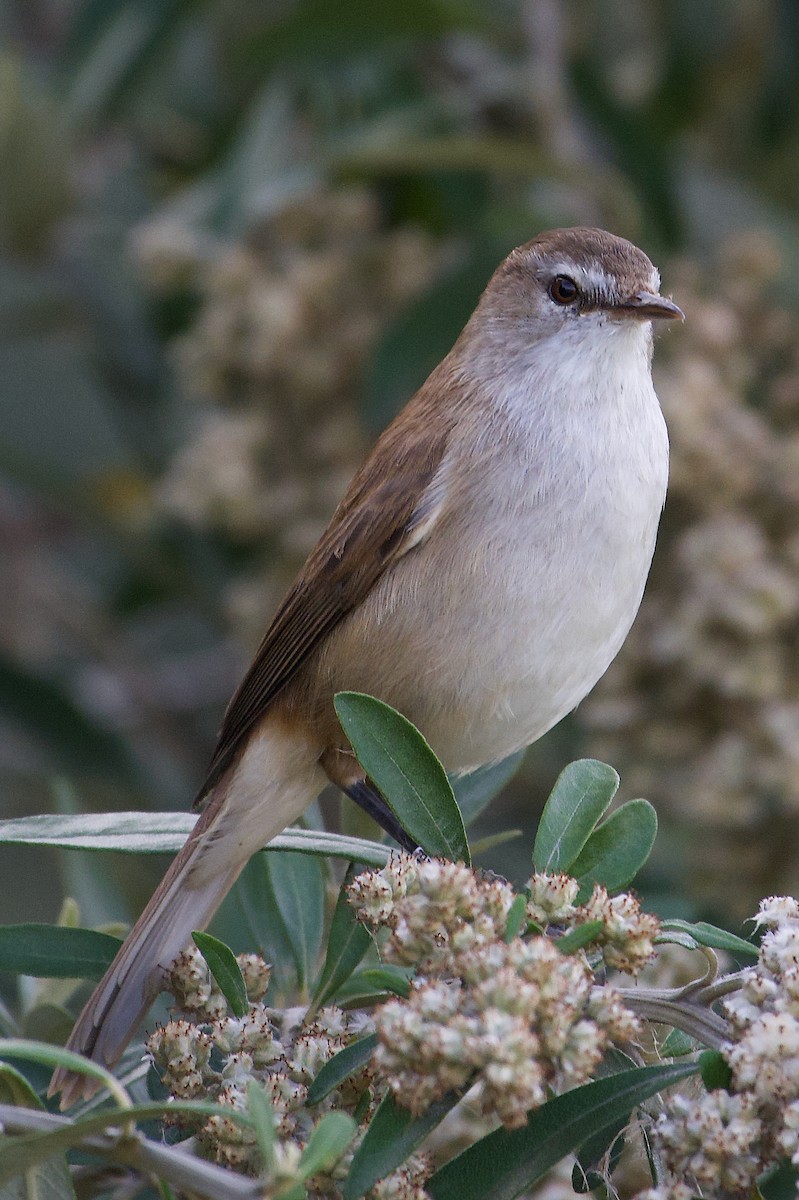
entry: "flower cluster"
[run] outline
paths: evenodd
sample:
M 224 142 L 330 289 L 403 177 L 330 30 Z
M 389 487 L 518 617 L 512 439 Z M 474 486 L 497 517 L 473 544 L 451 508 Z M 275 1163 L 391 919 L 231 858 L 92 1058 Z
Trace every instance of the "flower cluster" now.
M 654 953 L 654 940 L 660 930 L 660 923 L 654 915 L 643 912 L 636 897 L 629 893 L 624 893 L 611 897 L 602 885 L 597 884 L 585 904 L 579 907 L 576 913 L 577 924 L 597 921 L 602 923 L 602 930 L 596 934 L 592 944 L 599 948 L 608 967 L 630 974 L 637 974 L 652 960 Z
M 660 923 L 654 915 L 643 912 L 636 897 L 631 892 L 610 896 L 604 886 L 596 884 L 586 903 L 575 905 L 580 888 L 577 880 L 563 874 L 535 873 L 528 883 L 529 898 L 526 910 L 527 919 L 545 930 L 554 927 L 566 930 L 592 922 L 599 922 L 603 927 L 592 935 L 591 948 L 601 953 L 607 967 L 635 975 L 652 962 L 655 950 L 655 939 L 660 929 Z
M 311 1111 L 306 1104 L 308 1085 L 332 1056 L 370 1028 L 364 1017 L 332 1007 L 321 1009 L 310 1023 L 303 1023 L 303 1009 L 277 1010 L 263 1004 L 270 970 L 258 955 L 241 955 L 238 959 L 248 992 L 249 1010 L 242 1018 L 231 1015 L 199 952 L 188 949 L 177 958 L 168 983 L 179 1007 L 193 1019 L 177 1018 L 156 1029 L 147 1042 L 148 1052 L 173 1098 L 210 1100 L 236 1111 L 245 1111 L 248 1086 L 254 1082 L 265 1089 L 273 1109 L 277 1134 L 271 1182 L 275 1187 L 294 1178 L 302 1152 L 319 1118 L 334 1107 L 351 1113 L 365 1105 L 369 1114 L 386 1090 L 376 1086 L 371 1066 L 352 1076 Z M 234 1118 L 217 1115 L 207 1118 L 196 1133 L 203 1152 L 214 1161 L 246 1173 L 262 1172 L 263 1166 L 254 1131 Z M 424 1200 L 423 1183 L 431 1168 L 423 1156 L 414 1156 L 370 1193 L 370 1200 Z M 311 1181 L 320 1194 L 334 1194 L 335 1181 L 345 1177 L 357 1140 L 329 1174 Z
M 510 1129 L 524 1124 L 527 1111 L 544 1103 L 549 1089 L 565 1090 L 589 1079 L 610 1040 L 630 1042 L 640 1034 L 639 1024 L 612 988 L 594 988 L 594 976 L 584 956 L 564 955 L 552 939 L 542 934 L 505 940 L 514 891 L 504 882 L 484 878 L 461 864 L 396 855 L 384 869 L 362 873 L 349 888 L 360 919 L 389 934 L 381 949 L 387 961 L 417 967 L 408 999 L 386 1002 L 375 1015 L 378 1041 L 375 1063 L 401 1104 L 417 1114 L 446 1093 L 477 1085 L 476 1100 L 484 1114 L 496 1116 Z M 542 922 L 602 920 L 603 928 L 596 936 L 596 948 L 616 950 L 628 969 L 642 953 L 646 934 L 617 901 L 630 900 L 630 912 L 638 907 L 631 897 L 609 898 L 603 889 L 596 889 L 588 906 L 573 906 L 578 889 L 572 880 L 538 875 L 531 882 L 530 912 Z M 624 920 L 629 932 L 630 954 L 622 953 Z
M 655 1127 L 655 1136 L 672 1179 L 662 1188 L 648 1194 L 652 1200 L 672 1200 L 675 1188 L 695 1179 L 707 1197 L 749 1196 L 757 1177 L 771 1163 L 787 1155 L 799 1166 L 799 903 L 792 898 L 778 897 L 762 901 L 756 923 L 768 927 L 760 948 L 757 965 L 743 973 L 740 987 L 723 1005 L 735 1038 L 722 1051 L 731 1071 L 729 1090 L 714 1090 L 698 1098 L 673 1097 Z
M 799 1165 L 799 1001 L 799 906 L 793 898 L 772 898 L 762 902 L 757 921 L 768 929 L 762 941 L 757 966 L 746 972 L 741 990 L 725 1004 L 726 1013 L 737 1035 L 735 1043 L 725 1055 L 732 1069 L 734 1090 L 752 1095 L 765 1119 L 771 1120 L 778 1112 L 784 1126 L 779 1135 L 781 1148 Z
M 250 1007 L 244 1016 L 232 1016 L 201 955 L 193 948 L 178 956 L 168 977 L 177 1015 L 148 1038 L 148 1052 L 173 1098 L 212 1100 L 231 1111 L 204 1119 L 196 1134 L 198 1146 L 214 1161 L 247 1173 L 264 1172 L 255 1132 L 235 1116 L 247 1109 L 247 1090 L 254 1081 L 266 1092 L 275 1116 L 277 1147 L 267 1183 L 278 1188 L 296 1178 L 302 1153 L 320 1117 L 334 1108 L 356 1116 L 362 1128 L 338 1164 L 311 1182 L 310 1196 L 336 1196 L 367 1122 L 389 1089 L 415 1116 L 449 1093 L 469 1094 L 470 1111 L 481 1120 L 516 1128 L 554 1091 L 562 1092 L 589 1080 L 611 1041 L 628 1045 L 639 1041 L 642 1026 L 612 985 L 597 986 L 589 958 L 636 970 L 650 958 L 657 925 L 628 893 L 613 898 L 600 886 L 580 905 L 578 884 L 567 876 L 537 874 L 529 881 L 523 906 L 508 882 L 455 863 L 396 853 L 382 870 L 365 871 L 349 884 L 349 897 L 360 919 L 373 928 L 384 961 L 415 970 L 407 999 L 389 998 L 372 1017 L 328 1006 L 307 1016 L 301 1008 L 277 1009 L 265 1005 L 269 967 L 256 955 L 239 956 Z M 309 1086 L 332 1057 L 366 1032 L 377 1032 L 375 1056 L 312 1108 L 307 1104 Z M 425 1156 L 414 1156 L 371 1190 L 368 1200 L 425 1200 L 424 1183 L 432 1168 Z M 590 924 L 576 954 L 561 951 L 557 940 Z
M 757 1114 L 757 1107 L 750 1095 L 732 1095 L 721 1089 L 707 1093 L 699 1101 L 677 1094 L 670 1102 L 668 1115 L 662 1118 L 657 1127 L 658 1142 L 669 1167 L 681 1181 L 690 1178 L 702 1185 L 705 1195 L 749 1194 L 755 1179 L 762 1169 L 760 1154 L 763 1132 L 762 1122 Z

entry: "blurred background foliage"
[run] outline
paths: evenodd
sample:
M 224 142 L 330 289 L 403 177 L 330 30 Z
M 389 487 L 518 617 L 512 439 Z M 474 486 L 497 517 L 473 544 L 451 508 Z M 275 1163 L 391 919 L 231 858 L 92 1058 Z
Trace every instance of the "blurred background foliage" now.
M 734 918 L 752 912 L 754 896 L 799 888 L 799 106 L 799 7 L 791 0 L 492 0 L 6 0 L 0 8 L 0 634 L 0 782 L 3 816 L 68 809 L 185 808 L 201 776 L 224 705 L 285 586 L 304 558 L 370 441 L 449 347 L 494 266 L 512 246 L 555 224 L 598 223 L 645 246 L 689 319 L 659 341 L 656 374 L 673 441 L 673 479 L 651 583 L 638 623 L 618 662 L 582 709 L 536 746 L 489 825 L 531 824 L 561 765 L 579 753 L 605 757 L 621 771 L 623 798 L 643 793 L 657 805 L 664 830 L 647 887 L 660 908 Z M 149 892 L 159 869 L 138 861 L 2 852 L 2 920 L 55 919 L 64 889 L 79 898 L 84 922 L 131 916 Z M 523 879 L 527 853 L 503 846 L 491 864 Z

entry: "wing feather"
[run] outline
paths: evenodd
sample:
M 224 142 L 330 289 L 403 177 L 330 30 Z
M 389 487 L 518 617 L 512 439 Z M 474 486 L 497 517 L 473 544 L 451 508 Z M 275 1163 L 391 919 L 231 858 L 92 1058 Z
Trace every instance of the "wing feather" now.
M 389 427 L 351 483 L 332 520 L 275 615 L 249 669 L 226 711 L 218 742 L 197 800 L 202 799 L 231 763 L 244 738 L 311 653 L 345 615 L 356 607 L 390 566 L 427 537 L 446 501 L 446 488 L 441 467 L 452 422 L 448 422 L 432 437 L 430 420 L 422 420 L 416 433 L 397 423 Z

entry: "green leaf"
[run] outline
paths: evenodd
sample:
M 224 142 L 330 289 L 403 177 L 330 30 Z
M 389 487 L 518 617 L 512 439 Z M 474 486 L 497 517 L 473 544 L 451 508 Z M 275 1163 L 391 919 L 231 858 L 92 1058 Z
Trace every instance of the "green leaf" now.
M 72 1177 L 65 1154 L 60 1154 L 38 1163 L 31 1168 L 19 1173 L 8 1185 L 0 1189 L 0 1200 L 75 1200 L 76 1195 L 72 1182 Z
M 353 976 L 353 983 L 357 982 L 359 986 L 367 989 L 371 992 L 387 992 L 406 999 L 410 996 L 410 970 L 393 964 L 386 964 L 378 967 L 368 967 Z
M 371 934 L 357 919 L 355 912 L 347 897 L 347 889 L 355 873 L 352 865 L 347 872 L 340 890 L 331 924 L 325 961 L 313 994 L 313 1007 L 319 1007 L 332 997 L 357 967 L 372 942 Z
M 346 61 L 352 57 L 360 58 L 365 54 L 381 55 L 393 44 L 424 42 L 442 37 L 455 30 L 479 31 L 486 35 L 499 24 L 497 13 L 487 12 L 481 5 L 462 2 L 455 6 L 442 0 L 406 0 L 400 5 L 384 0 L 339 0 L 333 8 L 323 0 L 304 0 L 291 8 L 280 20 L 270 23 L 265 31 L 248 40 L 245 63 L 263 73 L 295 61 L 307 64 L 321 60 Z
M 655 938 L 653 943 L 657 945 L 666 944 L 677 945 L 689 950 L 697 950 L 698 944 L 695 939 L 683 931 L 665 931 L 661 931 Z
M 713 1050 L 704 1050 L 699 1056 L 698 1060 L 701 1077 L 705 1087 L 708 1091 L 719 1090 L 729 1090 L 732 1082 L 732 1071 L 727 1061 L 720 1052 Z
M 524 894 L 518 894 L 512 903 L 508 913 L 505 931 L 504 939 L 506 943 L 510 943 L 519 933 L 522 927 L 525 923 L 526 910 L 528 899 Z
M 2 1063 L 0 1067 L 0 1104 L 12 1104 L 16 1106 L 39 1109 L 44 1109 L 44 1105 L 24 1075 L 8 1064 Z
M 272 967 L 269 993 L 270 997 L 283 998 L 296 992 L 298 983 L 296 958 L 290 933 L 285 924 L 274 890 L 269 855 L 257 853 L 246 865 L 219 914 L 228 937 L 232 942 L 234 930 L 229 930 L 224 921 L 225 908 L 229 906 L 238 910 L 247 931 L 246 944 L 256 948 Z
M 0 1200 L 69 1200 L 74 1197 L 70 1173 L 65 1157 L 61 1153 L 27 1170 L 10 1185 L 10 1193 L 3 1189 Z M 44 1105 L 23 1074 L 4 1062 L 0 1067 L 0 1104 L 10 1104 L 20 1107 L 44 1110 Z
M 657 830 L 657 817 L 653 806 L 645 799 L 637 799 L 624 804 L 614 812 L 590 835 L 578 856 L 571 865 L 570 872 L 581 884 L 578 902 L 582 903 L 590 894 L 595 883 L 603 884 L 610 894 L 623 890 L 635 877 L 648 858 L 655 841 Z
M 583 923 L 575 927 L 555 941 L 555 944 L 562 954 L 569 955 L 575 953 L 594 941 L 604 928 L 604 923 L 600 920 L 591 920 Z
M 357 1040 L 339 1052 L 323 1066 L 309 1087 L 306 1103 L 311 1106 L 318 1103 L 338 1087 L 350 1076 L 366 1065 L 370 1060 L 377 1044 L 377 1034 L 371 1034 Z
M 339 1160 L 353 1139 L 357 1130 L 357 1124 L 351 1116 L 342 1112 L 331 1112 L 322 1118 L 313 1130 L 299 1162 L 298 1173 L 300 1179 L 306 1180 L 321 1172 L 329 1169 Z
M 106 1068 L 80 1054 L 71 1051 L 63 1047 L 23 1038 L 0 1039 L 0 1060 L 17 1059 L 46 1066 L 51 1069 L 57 1067 L 62 1067 L 98 1081 L 110 1092 L 115 1101 L 121 1108 L 129 1102 L 121 1084 Z
M 681 1030 L 673 1028 L 659 1047 L 660 1058 L 681 1057 L 694 1052 L 698 1047 L 697 1041 Z
M 276 1136 L 274 1111 L 264 1088 L 253 1079 L 247 1086 L 247 1111 L 252 1123 L 266 1170 L 270 1170 L 274 1162 L 274 1155 Z
M 607 1153 L 609 1174 L 616 1168 L 624 1146 L 623 1132 L 627 1124 L 627 1118 L 616 1121 L 608 1128 L 597 1133 L 579 1148 L 572 1173 L 572 1187 L 576 1193 L 583 1194 L 596 1189 L 605 1182 L 606 1176 L 597 1169 Z
M 758 1181 L 758 1190 L 753 1193 L 760 1200 L 795 1200 L 799 1183 L 799 1170 L 788 1161 L 784 1161 L 779 1165 L 768 1170 Z
M 46 814 L 0 821 L 0 844 L 47 845 L 70 849 L 132 853 L 176 853 L 181 849 L 197 820 L 194 814 L 169 812 L 151 813 L 136 811 L 92 814 Z M 390 849 L 381 843 L 344 835 L 308 829 L 290 828 L 274 838 L 265 848 L 269 853 L 290 851 L 311 855 L 336 857 L 377 867 L 384 867 L 390 855 Z
M 699 944 L 710 948 L 723 949 L 735 956 L 758 957 L 760 947 L 735 935 L 706 922 L 691 923 L 680 919 L 670 919 L 662 922 L 662 932 L 669 934 L 685 934 Z
M 389 1092 L 379 1106 L 353 1158 L 349 1174 L 343 1188 L 343 1200 L 358 1200 L 377 1182 L 403 1163 L 460 1099 L 453 1093 L 430 1105 L 422 1116 L 414 1118 L 409 1111 L 400 1107 Z M 493 1199 L 493 1193 L 489 1188 L 482 1193 L 480 1200 Z
M 301 990 L 305 990 L 315 972 L 324 931 L 325 913 L 324 879 L 322 865 L 317 859 L 300 854 L 284 853 L 264 856 L 276 904 L 285 928 L 288 932 L 290 945 L 297 969 L 298 983 Z
M 74 1015 L 61 1005 L 38 998 L 36 1004 L 25 1014 L 21 1031 L 21 1037 L 61 1046 L 65 1045 L 75 1023 Z
M 240 968 L 235 956 L 229 947 L 222 941 L 205 932 L 195 931 L 191 935 L 218 986 L 236 1017 L 244 1017 L 249 1011 L 249 1006 L 244 979 Z
M 638 1068 L 597 1080 L 555 1098 L 530 1114 L 525 1128 L 511 1131 L 499 1129 L 483 1138 L 439 1169 L 426 1184 L 426 1189 L 435 1200 L 513 1200 L 536 1183 L 565 1156 L 617 1121 L 625 1120 L 635 1107 L 657 1092 L 687 1078 L 698 1070 L 695 1063 Z
M 605 813 L 618 789 L 619 777 L 613 768 L 596 760 L 585 759 L 572 762 L 560 774 L 544 808 L 534 846 L 533 860 L 536 871 L 544 873 L 568 872 L 579 855 L 598 822 Z
M 523 750 L 510 756 L 498 763 L 483 767 L 467 775 L 452 778 L 451 782 L 457 803 L 467 828 L 477 818 L 513 777 L 519 769 L 525 754 Z
M 107 934 L 85 929 L 43 924 L 30 923 L 0 927 L 0 970 L 46 978 L 83 978 L 97 980 L 101 978 L 122 944 L 120 940 Z
M 429 855 L 469 863 L 470 857 L 463 820 L 443 767 L 423 737 L 407 719 L 379 700 L 359 693 L 346 692 L 337 694 L 334 702 L 339 719 L 361 765 L 375 784 L 407 832 Z

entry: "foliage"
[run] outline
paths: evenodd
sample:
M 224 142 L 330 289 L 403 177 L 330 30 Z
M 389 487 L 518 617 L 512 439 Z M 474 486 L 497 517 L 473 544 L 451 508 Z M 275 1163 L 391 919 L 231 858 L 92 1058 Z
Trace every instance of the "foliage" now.
M 631 793 L 656 801 L 663 835 L 638 884 L 664 915 L 660 938 L 752 960 L 746 941 L 695 918 L 738 919 L 764 891 L 796 890 L 799 557 L 796 550 L 799 381 L 797 171 L 799 21 L 791 3 L 532 2 L 284 0 L 10 0 L 0 8 L 0 372 L 0 528 L 5 580 L 0 599 L 0 784 L 3 788 L 0 1030 L 9 1035 L 63 1042 L 75 1003 L 106 962 L 120 927 L 80 930 L 73 905 L 54 915 L 55 869 L 90 926 L 137 911 L 158 874 L 151 855 L 176 851 L 192 824 L 185 810 L 240 668 L 371 439 L 450 346 L 494 266 L 511 246 L 547 225 L 598 223 L 635 239 L 651 253 L 689 320 L 656 348 L 657 384 L 673 443 L 670 494 L 643 611 L 615 667 L 578 714 L 535 746 L 511 790 L 529 841 L 535 808 L 563 762 L 589 755 L 615 762 Z M 408 968 L 381 962 L 341 892 L 331 918 L 337 859 L 381 869 L 388 853 L 345 807 L 338 836 L 324 831 L 316 808 L 251 863 L 214 928 L 234 952 L 259 947 L 273 962 L 270 1001 L 358 1004 L 409 993 Z M 560 840 L 583 906 L 597 881 L 620 890 L 644 864 L 656 830 L 651 806 L 635 798 L 595 823 L 588 779 L 586 808 Z M 466 827 L 516 761 L 452 784 Z M 70 1194 L 63 1158 L 31 1169 L 26 1188 Z M 169 1171 L 176 1155 L 147 1141 L 137 1167 Z M 504 936 L 530 935 L 526 897 L 519 891 Z M 526 851 L 502 848 L 491 865 L 521 879 Z M 560 935 L 561 951 L 590 947 L 590 920 Z M 24 1107 L 25 1084 L 6 1067 L 0 1095 Z M 449 807 L 442 850 L 466 855 Z M 19 1116 L 54 1132 L 58 1118 L 31 1107 Z M 252 1092 L 258 1145 L 272 1136 Z M 539 852 L 549 858 L 559 837 L 544 827 Z M 665 1046 L 676 1055 L 695 1043 L 672 1034 Z M 113 1157 L 122 1154 L 118 1138 L 95 1134 Z M 41 1091 L 43 1067 L 24 1068 Z
M 656 922 L 615 881 L 634 877 L 646 858 L 635 802 L 624 803 L 602 822 L 619 780 L 609 766 L 589 760 L 567 766 L 547 802 L 536 839 L 533 876 L 524 892 L 471 871 L 463 861 L 395 855 L 360 874 L 352 866 L 337 889 L 324 953 L 315 927 L 293 918 L 291 944 L 273 946 L 287 961 L 272 963 L 283 993 L 279 997 L 258 954 L 235 955 L 216 937 L 195 933 L 197 952 L 180 955 L 169 984 L 179 1015 L 147 1038 L 148 1053 L 160 1079 L 135 1067 L 141 1048 L 127 1056 L 118 1080 L 54 1045 L 10 1037 L 1 1042 L 0 1109 L 7 1136 L 0 1153 L 0 1183 L 37 1170 L 43 1197 L 69 1194 L 67 1167 L 76 1148 L 117 1170 L 155 1174 L 176 1194 L 289 1197 L 339 1195 L 348 1200 L 402 1196 L 496 1200 L 524 1195 L 566 1155 L 613 1141 L 634 1116 L 627 1139 L 653 1122 L 649 1098 L 700 1074 L 709 1089 L 734 1087 L 726 1046 L 736 1035 L 713 1005 L 745 982 L 746 976 L 703 974 L 686 988 L 598 986 L 592 973 L 620 961 L 638 973 L 654 955 L 654 944 L 692 945 L 716 965 L 712 946 L 755 957 L 758 948 L 706 923 Z M 452 795 L 439 781 L 437 759 L 400 715 L 370 697 L 338 698 L 355 751 L 364 763 L 394 763 L 386 796 L 400 821 L 416 819 L 422 801 L 432 843 L 451 816 Z M 523 994 L 537 1035 L 544 1089 L 533 1079 L 528 1093 L 518 1072 L 530 1070 L 529 1050 L 492 1094 L 492 1057 L 511 1034 L 490 1038 L 484 1066 L 475 1039 L 481 1020 L 521 1019 Z M 100 936 L 73 926 L 18 928 L 10 932 L 4 965 L 59 980 L 71 938 Z M 48 1115 L 38 1094 L 47 1083 L 36 1064 L 92 1070 L 109 1086 L 108 1099 L 88 1102 L 69 1119 Z M 489 1118 L 464 1148 L 447 1150 L 444 1121 L 466 1098 Z M 673 1034 L 673 1059 L 644 1036 L 636 1013 L 691 1035 L 685 1045 Z M 290 870 L 272 875 L 277 913 L 296 904 Z M 306 858 L 275 850 L 270 861 L 315 861 L 326 871 L 328 846 L 321 838 Z M 402 967 L 408 971 L 399 995 L 379 990 L 380 975 Z M 612 820 L 614 857 L 586 853 Z M 762 919 L 774 923 L 793 912 L 794 901 L 770 901 Z M 377 987 L 365 996 L 356 983 L 365 956 Z M 472 994 L 470 1025 L 445 1006 Z M 443 985 L 451 995 L 440 1014 L 423 998 Z M 473 1045 L 459 1067 L 452 1038 L 471 1037 Z M 434 1029 L 447 1030 L 447 1056 L 436 1059 Z M 194 1132 L 200 1157 L 171 1147 Z M 435 1164 L 417 1152 L 439 1130 Z M 574 873 L 586 860 L 591 863 L 589 896 Z M 413 1042 L 412 1013 L 433 1024 Z M 153 1119 L 166 1124 L 167 1145 L 149 1132 Z M 97 818 L 97 846 L 106 845 L 106 817 Z M 94 977 L 94 966 L 75 957 L 77 974 Z M 80 837 L 82 850 L 93 849 L 89 824 Z M 569 1020 L 580 1036 L 567 1055 Z M 305 1012 L 292 1006 L 305 994 L 313 998 Z M 599 1161 L 602 1152 L 586 1151 L 581 1162 Z M 397 1019 L 405 1031 L 396 1043 L 391 1032 Z M 562 973 L 565 994 L 551 1005 Z M 611 1050 L 609 1038 L 623 1042 L 624 1054 Z M 502 1125 L 491 1132 L 494 1104 Z
M 10 581 L 0 601 L 0 705 L 7 730 L 0 766 L 12 817 L 52 807 L 53 776 L 64 777 L 90 809 L 181 808 L 198 781 L 224 704 L 288 581 L 330 513 L 367 443 L 451 344 L 490 272 L 509 247 L 547 224 L 600 223 L 645 244 L 691 318 L 657 355 L 680 348 L 662 379 L 671 384 L 675 479 L 653 590 L 657 629 L 670 586 L 707 604 L 712 573 L 718 594 L 698 631 L 680 619 L 665 649 L 646 626 L 590 713 L 591 742 L 572 722 L 534 752 L 527 767 L 542 794 L 562 761 L 590 752 L 646 774 L 639 790 L 686 820 L 713 820 L 714 837 L 742 837 L 774 808 L 793 829 L 796 679 L 773 661 L 795 661 L 795 573 L 791 518 L 796 386 L 790 306 L 797 296 L 794 151 L 799 113 L 795 60 L 799 29 L 789 4 L 711 4 L 525 3 L 335 4 L 233 0 L 106 3 L 9 0 L 0 18 L 0 137 L 5 167 L 0 196 L 0 356 L 2 379 L 0 534 Z M 116 914 L 140 907 L 153 876 L 121 871 Z M 664 856 L 658 874 L 673 899 L 699 890 L 701 871 L 678 872 Z M 47 913 L 48 895 L 26 879 L 27 905 L 6 900 L 13 921 Z M 734 479 L 738 496 L 733 523 L 707 522 Z M 81 879 L 81 899 L 100 916 L 101 879 Z M 735 432 L 754 410 L 761 418 L 736 454 Z M 765 425 L 772 445 L 754 473 L 750 442 L 761 444 Z M 695 426 L 710 393 L 730 401 Z M 732 834 L 725 824 L 729 789 L 737 796 Z M 779 859 L 780 832 L 762 860 Z M 725 738 L 735 695 L 735 738 Z

